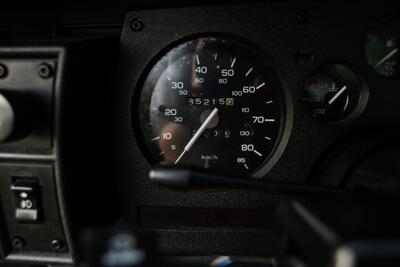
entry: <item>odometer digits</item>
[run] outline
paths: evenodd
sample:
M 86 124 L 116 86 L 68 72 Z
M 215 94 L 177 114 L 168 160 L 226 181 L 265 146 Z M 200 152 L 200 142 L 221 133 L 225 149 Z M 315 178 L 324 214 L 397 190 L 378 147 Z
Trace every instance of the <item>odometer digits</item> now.
M 270 163 L 279 146 L 286 121 L 286 95 L 275 70 L 266 58 L 258 53 L 256 48 L 235 40 L 221 39 L 209 37 L 196 39 L 176 46 L 160 58 L 147 75 L 142 86 L 138 113 L 141 125 L 141 133 L 146 149 L 156 162 L 165 164 L 192 165 L 227 174 L 262 176 L 272 166 L 264 167 Z

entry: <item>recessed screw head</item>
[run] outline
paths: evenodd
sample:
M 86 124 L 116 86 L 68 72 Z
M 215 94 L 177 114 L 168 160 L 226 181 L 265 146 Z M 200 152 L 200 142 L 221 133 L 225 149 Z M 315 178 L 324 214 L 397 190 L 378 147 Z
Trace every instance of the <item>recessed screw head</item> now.
M 298 12 L 296 16 L 297 21 L 301 24 L 303 24 L 309 21 L 311 16 L 309 12 L 310 11 L 304 10 L 302 10 Z
M 14 237 L 12 240 L 12 247 L 15 249 L 21 249 L 25 246 L 25 242 L 23 238 L 19 237 Z
M 63 249 L 64 247 L 64 245 L 63 241 L 62 241 L 58 239 L 55 239 L 51 241 L 51 245 L 52 247 L 55 251 L 59 251 Z
M 53 70 L 51 66 L 49 64 L 45 63 L 41 63 L 38 67 L 38 73 L 41 78 L 45 79 L 50 78 L 53 74 Z
M 3 64 L 0 63 L 0 77 L 1 79 L 7 77 L 8 73 L 8 71 L 7 67 Z
M 133 19 L 131 22 L 131 26 L 130 24 L 132 30 L 136 32 L 139 31 L 141 31 L 143 28 L 143 22 L 141 20 L 137 19 Z

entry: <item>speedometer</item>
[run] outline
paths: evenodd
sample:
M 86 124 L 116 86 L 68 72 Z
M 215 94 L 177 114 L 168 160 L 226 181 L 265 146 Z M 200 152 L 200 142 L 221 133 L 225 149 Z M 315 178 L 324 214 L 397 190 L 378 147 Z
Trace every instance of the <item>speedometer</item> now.
M 289 132 L 291 112 L 287 94 L 282 85 L 279 75 L 269 59 L 254 47 L 232 38 L 226 39 L 207 37 L 187 41 L 171 49 L 160 57 L 145 75 L 140 89 L 138 117 L 140 122 L 140 133 L 146 153 L 156 163 L 202 167 L 219 173 L 261 177 L 276 163 L 286 144 Z

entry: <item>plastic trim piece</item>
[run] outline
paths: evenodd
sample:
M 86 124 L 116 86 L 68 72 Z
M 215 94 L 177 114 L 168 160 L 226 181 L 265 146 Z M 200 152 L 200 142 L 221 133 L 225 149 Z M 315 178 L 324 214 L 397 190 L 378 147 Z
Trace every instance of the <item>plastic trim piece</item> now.
M 39 151 L 36 153 L 0 153 L 0 160 L 12 161 L 22 163 L 26 162 L 49 163 L 54 163 L 54 179 L 56 194 L 60 215 L 60 219 L 69 252 L 64 254 L 56 253 L 9 254 L 5 256 L 6 261 L 11 261 L 37 263 L 49 263 L 72 264 L 74 256 L 71 237 L 69 231 L 69 223 L 65 208 L 65 199 L 63 193 L 62 177 L 59 146 L 60 148 L 60 127 L 62 88 L 65 83 L 63 79 L 65 71 L 66 57 L 66 48 L 62 45 L 51 45 L 47 46 L 20 46 L 0 47 L 0 58 L 10 59 L 19 58 L 36 60 L 39 59 L 50 59 L 56 61 L 56 69 L 52 93 L 53 97 L 52 109 L 53 113 L 52 122 L 52 134 L 53 148 L 49 151 Z

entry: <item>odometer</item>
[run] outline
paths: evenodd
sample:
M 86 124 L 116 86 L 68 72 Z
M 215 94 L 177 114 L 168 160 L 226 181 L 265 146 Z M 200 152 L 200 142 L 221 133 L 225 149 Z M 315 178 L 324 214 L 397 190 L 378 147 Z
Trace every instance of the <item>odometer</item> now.
M 283 132 L 289 128 L 287 97 L 278 75 L 269 60 L 255 48 L 236 40 L 207 37 L 193 40 L 181 44 L 170 50 L 158 60 L 144 78 L 140 94 L 139 111 L 140 128 L 146 151 L 156 163 L 183 165 L 192 165 L 227 174 L 262 176 L 271 168 L 283 150 L 286 140 L 282 140 Z

